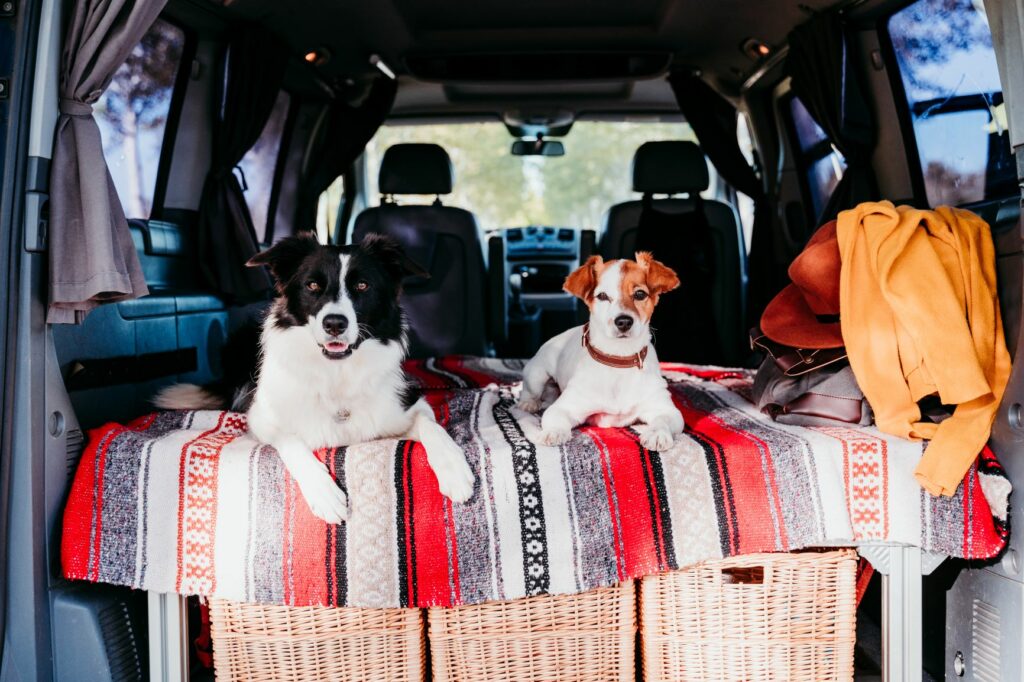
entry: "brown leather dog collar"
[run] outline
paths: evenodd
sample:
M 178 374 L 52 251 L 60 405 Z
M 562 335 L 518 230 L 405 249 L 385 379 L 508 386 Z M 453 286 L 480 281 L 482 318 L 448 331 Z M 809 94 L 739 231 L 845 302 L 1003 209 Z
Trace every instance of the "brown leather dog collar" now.
M 615 368 L 630 368 L 643 369 L 644 363 L 648 353 L 648 346 L 646 346 L 638 353 L 628 356 L 617 356 L 604 353 L 593 346 L 590 341 L 589 334 L 589 323 L 586 323 L 583 328 L 582 337 L 582 344 L 594 360 L 604 365 Z

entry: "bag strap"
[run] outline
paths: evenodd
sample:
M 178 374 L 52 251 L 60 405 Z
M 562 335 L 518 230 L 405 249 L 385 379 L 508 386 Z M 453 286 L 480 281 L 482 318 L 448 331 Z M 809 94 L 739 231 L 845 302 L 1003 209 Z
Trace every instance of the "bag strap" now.
M 770 356 L 778 368 L 787 376 L 796 377 L 828 366 L 846 359 L 847 353 L 844 347 L 829 349 L 802 349 L 786 346 L 773 341 L 756 327 L 750 331 L 751 349 L 763 351 Z

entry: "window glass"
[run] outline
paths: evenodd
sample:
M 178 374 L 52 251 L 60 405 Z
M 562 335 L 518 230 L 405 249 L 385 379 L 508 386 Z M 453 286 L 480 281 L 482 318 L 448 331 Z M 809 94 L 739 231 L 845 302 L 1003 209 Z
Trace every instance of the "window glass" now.
M 319 197 L 316 222 L 316 230 L 320 243 L 329 243 L 335 228 L 344 192 L 344 176 L 339 176 Z
M 271 114 L 264 127 L 260 136 L 238 164 L 236 170 L 253 223 L 258 243 L 267 243 L 269 210 L 274 188 L 274 180 L 281 143 L 290 105 L 290 95 L 286 92 L 280 91 Z
M 183 30 L 163 20 L 157 20 L 117 71 L 108 87 L 94 106 L 94 117 L 100 129 L 105 158 L 126 215 L 130 218 L 146 218 L 150 217 L 162 145 L 176 78 L 185 42 L 185 34 Z
M 1016 193 L 1016 170 L 1010 152 L 1002 94 L 990 30 L 981 0 L 919 0 L 890 17 L 888 26 L 912 120 L 928 202 L 932 205 L 968 203 Z
M 455 173 L 454 192 L 442 198 L 444 203 L 473 211 L 484 229 L 514 226 L 543 225 L 598 229 L 603 215 L 612 204 L 640 198 L 631 189 L 631 166 L 634 153 L 641 144 L 650 140 L 697 140 L 689 125 L 679 121 L 577 121 L 562 140 L 566 151 L 563 157 L 518 157 L 510 154 L 512 139 L 503 123 L 497 122 L 382 126 L 366 149 L 368 195 L 371 206 L 378 203 L 377 181 L 381 156 L 390 145 L 405 142 L 432 142 L 442 145 L 451 157 Z M 418 198 L 402 196 L 397 199 L 402 203 L 433 202 L 434 196 Z
M 794 143 L 797 150 L 798 164 L 806 180 L 814 221 L 818 220 L 828 201 L 842 177 L 846 167 L 845 159 L 829 142 L 826 134 L 815 121 L 800 99 L 794 96 L 789 99 L 789 111 L 795 137 Z

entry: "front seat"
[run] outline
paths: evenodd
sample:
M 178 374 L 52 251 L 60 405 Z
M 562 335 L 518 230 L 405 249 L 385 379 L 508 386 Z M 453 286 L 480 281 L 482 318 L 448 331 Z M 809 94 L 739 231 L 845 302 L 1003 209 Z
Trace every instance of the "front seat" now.
M 745 334 L 743 318 L 746 286 L 746 252 L 737 212 L 732 205 L 715 200 L 702 199 L 699 194 L 709 187 L 708 167 L 703 153 L 695 143 L 684 141 L 644 142 L 634 155 L 632 171 L 632 190 L 642 194 L 642 199 L 616 204 L 606 214 L 598 251 L 604 259 L 632 258 L 636 250 L 651 250 L 656 258 L 677 270 L 682 283 L 680 289 L 661 298 L 652 321 L 659 360 L 664 360 L 735 366 L 743 360 Z M 687 194 L 686 198 L 674 198 L 678 194 Z M 655 194 L 668 196 L 655 199 Z
M 452 193 L 453 171 L 447 151 L 435 144 L 409 143 L 391 146 L 384 154 L 379 171 L 379 190 L 383 198 L 380 206 L 366 209 L 357 218 L 353 232 L 353 243 L 370 233 L 389 234 L 402 244 L 408 256 L 430 274 L 429 278 L 407 278 L 403 285 L 403 304 L 409 324 L 410 357 L 419 358 L 458 354 L 482 356 L 487 353 L 487 277 L 480 232 L 475 217 L 469 211 L 442 205 L 440 196 Z M 433 205 L 398 205 L 394 195 L 438 195 Z

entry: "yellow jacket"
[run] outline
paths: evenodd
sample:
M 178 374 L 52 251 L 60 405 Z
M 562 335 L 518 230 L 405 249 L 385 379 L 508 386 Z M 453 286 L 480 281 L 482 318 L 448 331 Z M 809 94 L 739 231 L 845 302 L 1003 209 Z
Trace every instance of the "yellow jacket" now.
M 969 211 L 947 207 L 930 211 L 884 202 L 867 202 L 838 215 L 837 233 L 841 257 L 840 294 L 841 330 L 851 366 L 860 386 L 873 409 L 879 430 L 910 439 L 931 439 L 914 473 L 920 484 L 932 494 L 952 495 L 989 436 L 995 414 L 1007 382 L 1011 363 L 1005 343 L 997 293 L 994 247 L 987 223 Z M 957 406 L 953 415 L 939 424 L 922 421 L 917 401 L 935 393 L 944 404 Z

